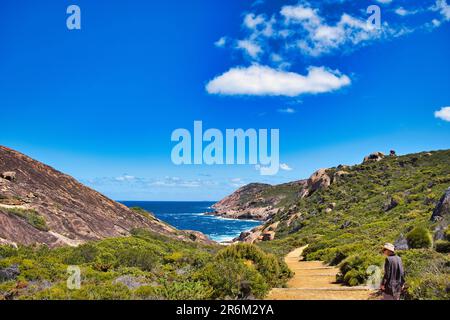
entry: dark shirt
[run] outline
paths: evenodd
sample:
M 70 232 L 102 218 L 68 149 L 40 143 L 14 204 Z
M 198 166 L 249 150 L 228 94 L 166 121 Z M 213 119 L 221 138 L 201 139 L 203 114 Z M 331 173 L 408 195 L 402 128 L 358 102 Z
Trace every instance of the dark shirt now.
M 404 277 L 404 271 L 401 258 L 395 255 L 386 257 L 384 269 L 384 275 L 382 283 L 385 287 L 385 293 L 391 295 L 397 295 L 401 293 L 403 286 L 405 282 Z

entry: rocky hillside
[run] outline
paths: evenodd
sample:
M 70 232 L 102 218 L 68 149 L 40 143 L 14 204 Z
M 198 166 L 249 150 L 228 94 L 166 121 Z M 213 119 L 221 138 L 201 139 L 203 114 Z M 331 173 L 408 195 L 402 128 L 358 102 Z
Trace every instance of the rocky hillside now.
M 279 210 L 284 208 L 285 205 L 290 203 L 298 197 L 299 193 L 303 190 L 306 185 L 306 181 L 303 180 L 275 186 L 267 184 L 253 183 L 242 187 L 232 194 L 213 205 L 214 210 L 211 214 L 230 218 L 241 219 L 249 219 L 266 221 L 275 215 Z
M 379 152 L 365 158 L 362 164 L 353 166 L 341 166 L 320 170 L 313 174 L 301 192 L 261 226 L 242 234 L 237 240 L 254 243 L 266 250 L 281 256 L 293 249 L 308 244 L 304 254 L 306 260 L 320 260 L 339 267 L 340 272 L 337 280 L 351 286 L 364 285 L 368 278 L 368 270 L 383 267 L 383 258 L 380 253 L 380 247 L 386 242 L 394 243 L 404 262 L 408 284 L 407 299 L 450 299 L 450 187 L 450 150 L 445 150 L 397 156 L 393 154 L 387 157 Z
M 450 185 L 450 151 L 426 152 L 402 156 L 397 156 L 393 153 L 387 156 L 380 152 L 376 152 L 365 157 L 361 164 L 353 166 L 340 165 L 336 167 L 316 170 L 308 179 L 280 185 L 251 184 L 241 188 L 215 205 L 216 214 L 238 218 L 246 218 L 264 220 L 265 224 L 257 227 L 249 232 L 243 232 L 236 240 L 247 242 L 272 240 L 279 236 L 284 236 L 300 229 L 309 218 L 322 214 L 330 214 L 340 212 L 346 208 L 355 207 L 362 212 L 395 212 L 394 208 L 398 206 L 397 210 L 407 204 L 412 208 L 411 199 L 416 197 L 422 200 L 414 202 L 418 210 L 427 210 L 426 215 L 430 215 L 445 189 Z M 350 226 L 355 218 L 340 222 L 344 229 Z
M 195 232 L 179 231 L 151 215 L 132 210 L 79 183 L 73 178 L 11 149 L 0 146 L 0 243 L 21 244 L 29 245 L 37 243 L 42 243 L 52 247 L 64 245 L 77 245 L 86 241 L 128 235 L 132 229 L 143 228 L 158 233 L 185 240 L 207 240 L 202 234 Z

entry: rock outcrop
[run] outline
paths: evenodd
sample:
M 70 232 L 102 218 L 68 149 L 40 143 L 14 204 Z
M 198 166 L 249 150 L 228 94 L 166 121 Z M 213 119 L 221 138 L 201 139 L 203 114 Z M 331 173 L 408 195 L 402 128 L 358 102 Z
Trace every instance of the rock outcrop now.
M 15 280 L 20 273 L 20 271 L 18 265 L 12 265 L 12 266 L 4 268 L 0 268 L 0 282 Z
M 319 169 L 311 175 L 309 179 L 307 181 L 306 188 L 300 193 L 300 197 L 303 198 L 309 196 L 316 191 L 320 189 L 325 189 L 331 185 L 332 181 L 331 177 L 327 174 L 327 169 Z
M 440 199 L 432 213 L 431 220 L 432 221 L 437 223 L 435 227 L 433 237 L 435 241 L 441 240 L 445 240 L 445 233 L 450 223 L 450 186 L 444 194 Z
M 129 235 L 131 230 L 137 228 L 143 228 L 161 234 L 189 241 L 197 240 L 203 241 L 202 237 L 192 232 L 186 232 L 180 231 L 150 215 L 142 215 L 128 208 L 81 184 L 71 177 L 11 149 L 0 146 L 0 172 L 2 172 L 0 179 L 0 243 L 29 245 L 36 244 L 45 244 L 51 247 L 66 245 L 74 246 L 89 240 L 95 240 L 110 237 L 125 236 Z
M 8 172 L 4 172 L 1 174 L 0 175 L 1 178 L 11 181 L 14 181 L 16 178 L 16 172 L 10 171 L 6 171 Z
M 385 154 L 381 152 L 374 152 L 364 158 L 363 163 L 365 163 L 373 161 L 379 161 L 385 158 Z
M 433 212 L 431 219 L 433 221 L 437 221 L 450 216 L 450 187 L 449 187 L 439 201 Z

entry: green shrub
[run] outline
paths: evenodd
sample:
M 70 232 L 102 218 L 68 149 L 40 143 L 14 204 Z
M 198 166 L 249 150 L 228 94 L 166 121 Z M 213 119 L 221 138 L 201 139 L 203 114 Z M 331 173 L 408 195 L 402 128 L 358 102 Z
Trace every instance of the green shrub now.
M 241 259 L 253 265 L 256 269 L 265 279 L 270 286 L 282 285 L 291 275 L 290 271 L 285 264 L 285 263 L 277 259 L 274 255 L 266 253 L 256 246 L 251 244 L 240 243 L 225 248 L 218 252 L 217 257 L 219 259 Z
M 439 274 L 432 274 L 428 273 L 419 278 L 415 278 L 407 280 L 407 292 L 406 299 L 411 300 L 427 299 L 428 300 L 450 300 L 449 282 L 448 275 L 443 273 Z
M 448 275 L 450 263 L 450 258 L 448 255 L 442 254 L 430 249 L 414 249 L 400 252 L 399 254 L 402 258 L 404 266 L 406 272 L 407 296 L 408 299 L 440 299 L 448 294 Z
M 340 273 L 337 277 L 336 281 L 352 286 L 363 285 L 367 280 L 369 275 L 367 271 L 368 271 L 369 266 L 376 266 L 380 268 L 383 262 L 383 257 L 379 256 L 375 256 L 369 253 L 361 253 L 352 255 L 345 259 L 340 265 Z
M 38 212 L 32 209 L 31 209 L 30 209 L 8 208 L 7 211 L 25 220 L 31 225 L 37 229 L 41 231 L 49 231 L 49 229 L 44 218 L 38 214 Z
M 269 287 L 263 276 L 253 267 L 245 264 L 243 261 L 237 261 L 230 258 L 216 260 L 209 263 L 197 273 L 196 279 L 206 283 L 214 289 L 211 295 L 211 299 L 237 299 L 242 293 L 243 287 L 248 285 L 249 289 L 249 293 L 258 298 L 262 298 L 268 293 Z
M 170 300 L 199 300 L 210 299 L 213 293 L 213 289 L 207 284 L 200 282 L 185 281 L 187 282 L 180 282 L 164 283 L 164 286 L 154 288 L 154 294 L 159 297 Z
M 435 243 L 435 248 L 437 252 L 444 253 L 450 253 L 450 241 L 440 240 Z
M 407 240 L 408 244 L 409 247 L 415 249 L 423 248 L 427 248 L 431 247 L 432 243 L 432 238 L 430 233 L 429 230 L 424 227 L 416 227 L 406 235 Z
M 157 263 L 158 259 L 153 252 L 150 251 L 145 248 L 136 247 L 132 247 L 127 250 L 120 250 L 117 254 L 117 266 L 136 267 L 142 270 L 146 271 L 150 271 L 154 268 Z
M 96 247 L 94 243 L 87 243 L 79 246 L 75 248 L 73 248 L 66 258 L 65 257 L 64 262 L 70 265 L 77 265 L 86 263 L 90 263 L 94 262 L 96 258 L 99 253 L 99 249 Z
M 117 263 L 117 259 L 116 258 L 112 253 L 106 252 L 101 252 L 96 258 L 94 264 L 94 268 L 99 271 L 106 272 L 113 268 Z
M 140 207 L 131 207 L 130 209 L 136 213 L 137 213 L 150 220 L 154 220 L 154 217 L 149 212 L 144 209 Z

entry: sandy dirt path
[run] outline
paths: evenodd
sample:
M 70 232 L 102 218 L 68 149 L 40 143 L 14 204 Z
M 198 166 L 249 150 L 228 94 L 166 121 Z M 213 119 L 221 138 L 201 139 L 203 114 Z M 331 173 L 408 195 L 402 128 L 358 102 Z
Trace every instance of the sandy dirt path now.
M 275 288 L 271 290 L 267 298 L 270 300 L 366 300 L 372 298 L 374 292 L 366 287 L 347 287 L 334 283 L 339 269 L 335 267 L 326 266 L 322 261 L 301 261 L 300 259 L 305 246 L 294 250 L 285 257 L 285 261 L 288 266 L 295 274 L 293 278 L 288 281 L 287 288 Z

